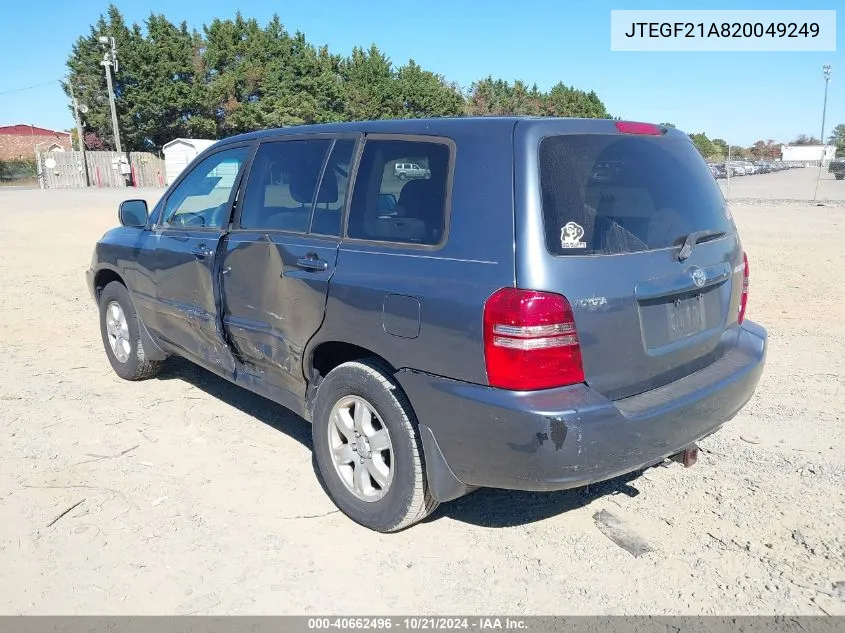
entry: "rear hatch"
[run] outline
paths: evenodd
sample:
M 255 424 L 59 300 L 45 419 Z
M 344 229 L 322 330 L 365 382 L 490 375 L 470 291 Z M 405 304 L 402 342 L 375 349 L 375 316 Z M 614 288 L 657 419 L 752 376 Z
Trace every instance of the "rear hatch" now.
M 516 179 L 517 287 L 564 294 L 573 309 L 587 385 L 614 400 L 662 386 L 700 369 L 720 358 L 735 339 L 743 280 L 743 251 L 726 203 L 708 167 L 686 134 L 651 126 L 600 121 L 546 122 L 528 121 L 516 125 L 516 152 L 525 151 Z

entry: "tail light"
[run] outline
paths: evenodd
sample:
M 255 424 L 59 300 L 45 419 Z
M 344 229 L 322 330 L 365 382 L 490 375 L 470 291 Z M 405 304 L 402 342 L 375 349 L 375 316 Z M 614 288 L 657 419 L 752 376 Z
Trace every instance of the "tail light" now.
M 485 360 L 489 384 L 495 387 L 514 390 L 534 390 L 563 386 L 584 381 L 581 351 L 571 307 L 564 295 L 511 288 L 503 288 L 494 293 L 485 303 L 483 317 Z
M 738 323 L 742 323 L 745 316 L 748 298 L 749 286 L 749 267 L 747 254 L 743 252 L 743 283 L 738 316 Z
M 615 126 L 620 133 L 642 135 L 654 135 L 658 136 L 664 134 L 665 130 L 661 127 L 653 124 L 647 123 L 624 121 L 616 121 Z

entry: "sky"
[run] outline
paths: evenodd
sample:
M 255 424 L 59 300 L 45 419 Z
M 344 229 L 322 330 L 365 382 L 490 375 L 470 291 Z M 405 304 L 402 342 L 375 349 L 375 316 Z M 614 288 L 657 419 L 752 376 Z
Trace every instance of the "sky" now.
M 558 82 L 597 93 L 612 115 L 632 120 L 674 123 L 679 129 L 747 146 L 762 138 L 786 143 L 800 134 L 820 135 L 824 94 L 823 63 L 834 67 L 828 95 L 826 137 L 834 125 L 845 122 L 845 52 L 842 26 L 837 31 L 837 52 L 611 52 L 609 30 L 611 9 L 837 9 L 838 0 L 699 2 L 621 2 L 566 0 L 434 0 L 407 2 L 320 0 L 286 2 L 211 0 L 147 0 L 143 2 L 114 0 L 128 22 L 142 23 L 151 12 L 162 13 L 172 21 L 200 29 L 216 17 L 231 18 L 237 10 L 264 23 L 276 12 L 289 32 L 302 31 L 313 45 L 327 44 L 332 52 L 347 54 L 355 47 L 376 44 L 399 66 L 412 58 L 423 67 L 465 87 L 488 75 L 513 81 L 517 78 L 546 90 Z M 6 2 L 0 24 L 0 126 L 21 123 L 56 129 L 70 129 L 74 123 L 65 96 L 59 85 L 72 44 L 108 8 L 107 0 L 42 0 L 36 6 L 25 2 Z M 41 84 L 37 89 L 16 90 Z

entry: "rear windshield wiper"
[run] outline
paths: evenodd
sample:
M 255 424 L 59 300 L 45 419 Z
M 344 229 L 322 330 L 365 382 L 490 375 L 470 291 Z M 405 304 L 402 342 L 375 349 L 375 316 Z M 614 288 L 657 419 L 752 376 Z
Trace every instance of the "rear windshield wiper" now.
M 725 235 L 725 231 L 707 230 L 701 230 L 699 231 L 695 231 L 687 235 L 680 250 L 677 255 L 678 261 L 683 261 L 691 255 L 694 245 L 703 240 L 708 239 L 715 239 Z

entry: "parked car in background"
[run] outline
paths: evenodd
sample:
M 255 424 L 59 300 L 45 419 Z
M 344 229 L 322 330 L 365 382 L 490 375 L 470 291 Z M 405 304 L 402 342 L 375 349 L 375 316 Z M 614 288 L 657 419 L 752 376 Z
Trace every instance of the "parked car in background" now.
M 842 157 L 831 160 L 828 169 L 829 173 L 832 173 L 837 180 L 845 179 L 845 157 Z
M 744 176 L 748 174 L 746 167 L 743 163 L 737 161 L 729 163 L 730 167 L 733 171 L 732 176 Z
M 408 178 L 426 178 L 430 176 L 430 171 L 416 163 L 397 163 L 394 167 L 394 175 L 401 180 Z
M 727 169 L 725 163 L 717 163 L 711 165 L 711 171 L 713 171 L 715 179 L 727 178 Z
M 290 409 L 311 423 L 314 460 L 328 496 L 347 517 L 376 531 L 394 532 L 422 520 L 438 505 L 481 487 L 542 491 L 580 487 L 654 465 L 670 456 L 691 466 L 697 454 L 696 443 L 734 417 L 753 395 L 765 365 L 767 330 L 746 318 L 749 284 L 748 259 L 721 192 L 687 134 L 655 125 L 598 119 L 473 117 L 391 120 L 286 127 L 222 139 L 193 160 L 149 212 L 145 200 L 125 200 L 118 210 L 120 224 L 97 242 L 86 279 L 97 307 L 104 353 L 117 376 L 132 381 L 154 377 L 168 355 L 184 357 L 231 382 Z M 398 183 L 391 165 L 411 155 L 424 158 L 431 177 Z M 278 482 L 274 493 L 284 498 L 291 482 Z

